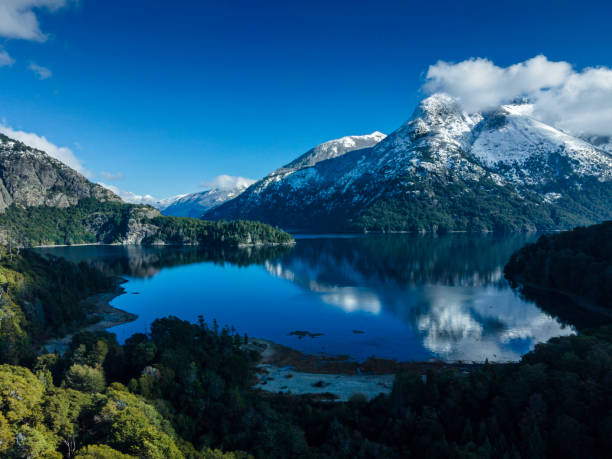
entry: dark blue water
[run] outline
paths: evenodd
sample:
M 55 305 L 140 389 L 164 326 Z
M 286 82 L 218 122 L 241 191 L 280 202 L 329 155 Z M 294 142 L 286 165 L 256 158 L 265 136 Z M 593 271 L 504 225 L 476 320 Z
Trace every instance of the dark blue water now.
M 109 329 L 122 340 L 137 332 L 146 332 L 155 318 L 173 315 L 194 322 L 201 314 L 210 324 L 215 318 L 220 325 L 229 324 L 242 334 L 268 339 L 311 353 L 346 354 L 359 360 L 373 355 L 406 361 L 439 358 L 450 361 L 504 361 L 517 360 L 537 343 L 552 337 L 574 333 L 573 327 L 564 324 L 512 290 L 503 276 L 503 266 L 513 252 L 535 236 L 515 235 L 506 237 L 454 235 L 435 237 L 394 235 L 358 237 L 299 237 L 294 248 L 283 248 L 209 251 L 192 248 L 157 248 L 100 246 L 46 249 L 43 251 L 75 260 L 88 260 L 111 273 L 124 276 L 126 293 L 112 301 L 114 306 L 139 315 L 136 321 Z M 324 334 L 315 338 L 291 336 L 292 330 Z

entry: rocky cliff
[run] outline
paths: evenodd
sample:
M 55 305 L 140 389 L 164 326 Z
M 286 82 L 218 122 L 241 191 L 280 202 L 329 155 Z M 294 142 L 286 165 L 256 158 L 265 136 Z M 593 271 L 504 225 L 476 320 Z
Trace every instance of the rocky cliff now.
M 4 135 L 0 134 L 0 213 L 5 211 L 12 204 L 23 207 L 40 206 L 46 206 L 64 208 L 75 205 L 83 198 L 93 198 L 100 201 L 112 201 L 121 202 L 120 198 L 110 191 L 98 185 L 91 182 L 81 174 L 43 152 L 29 147 Z

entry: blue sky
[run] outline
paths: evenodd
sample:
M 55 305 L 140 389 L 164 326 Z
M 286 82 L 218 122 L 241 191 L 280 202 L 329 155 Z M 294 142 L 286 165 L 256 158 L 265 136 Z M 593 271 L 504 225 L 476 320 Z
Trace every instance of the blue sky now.
M 150 194 L 160 198 L 195 190 L 221 173 L 258 179 L 317 144 L 343 135 L 368 133 L 378 130 L 389 134 L 409 117 L 420 97 L 429 66 L 440 60 L 456 63 L 474 57 L 486 58 L 503 68 L 542 54 L 552 61 L 566 61 L 576 71 L 593 66 L 612 66 L 611 6 L 586 2 L 526 2 L 290 1 L 184 1 L 164 2 L 152 0 L 0 0 L 0 117 L 5 127 L 39 135 L 76 157 L 90 177 L 139 194 Z M 8 12 L 22 14 L 15 20 Z

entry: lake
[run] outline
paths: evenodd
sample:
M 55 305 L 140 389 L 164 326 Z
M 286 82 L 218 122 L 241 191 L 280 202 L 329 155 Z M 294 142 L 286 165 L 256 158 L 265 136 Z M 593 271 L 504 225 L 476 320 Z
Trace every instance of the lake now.
M 134 333 L 146 332 L 156 318 L 172 315 L 194 322 L 201 316 L 212 326 L 214 318 L 221 326 L 229 324 L 242 334 L 271 340 L 309 353 L 344 354 L 359 360 L 374 356 L 402 361 L 423 361 L 436 358 L 448 361 L 515 361 L 541 341 L 576 332 L 574 327 L 547 312 L 512 289 L 503 276 L 503 267 L 512 253 L 526 243 L 536 239 L 537 235 L 515 235 L 507 236 L 452 234 L 444 236 L 385 235 L 344 237 L 332 236 L 296 236 L 296 246 L 241 249 L 205 249 L 190 247 L 90 246 L 36 249 L 43 253 L 61 256 L 73 261 L 89 261 L 109 273 L 126 277 L 125 294 L 114 299 L 111 305 L 139 315 L 136 321 L 108 329 L 122 341 Z M 298 336 L 294 331 L 305 331 L 317 336 Z

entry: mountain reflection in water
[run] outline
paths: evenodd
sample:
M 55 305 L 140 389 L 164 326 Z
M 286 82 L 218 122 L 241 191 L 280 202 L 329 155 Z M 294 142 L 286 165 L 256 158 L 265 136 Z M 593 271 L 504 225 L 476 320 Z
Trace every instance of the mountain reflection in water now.
M 501 361 L 516 360 L 536 344 L 552 337 L 574 333 L 573 327 L 550 315 L 512 290 L 503 276 L 503 267 L 511 254 L 525 243 L 535 239 L 536 235 L 476 236 L 456 234 L 440 237 L 397 235 L 353 237 L 298 237 L 296 246 L 243 249 L 216 249 L 157 247 L 113 247 L 103 246 L 39 249 L 44 252 L 94 264 L 109 273 L 128 277 L 126 290 L 140 295 L 124 295 L 115 299 L 114 305 L 139 315 L 139 320 L 112 329 L 122 340 L 134 332 L 143 332 L 155 318 L 171 314 L 194 321 L 199 315 L 233 325 L 241 332 L 279 342 L 305 351 L 348 355 L 361 360 L 371 355 L 402 360 L 422 360 L 434 357 L 450 361 Z M 288 333 L 295 330 L 323 333 L 321 337 L 300 339 Z

